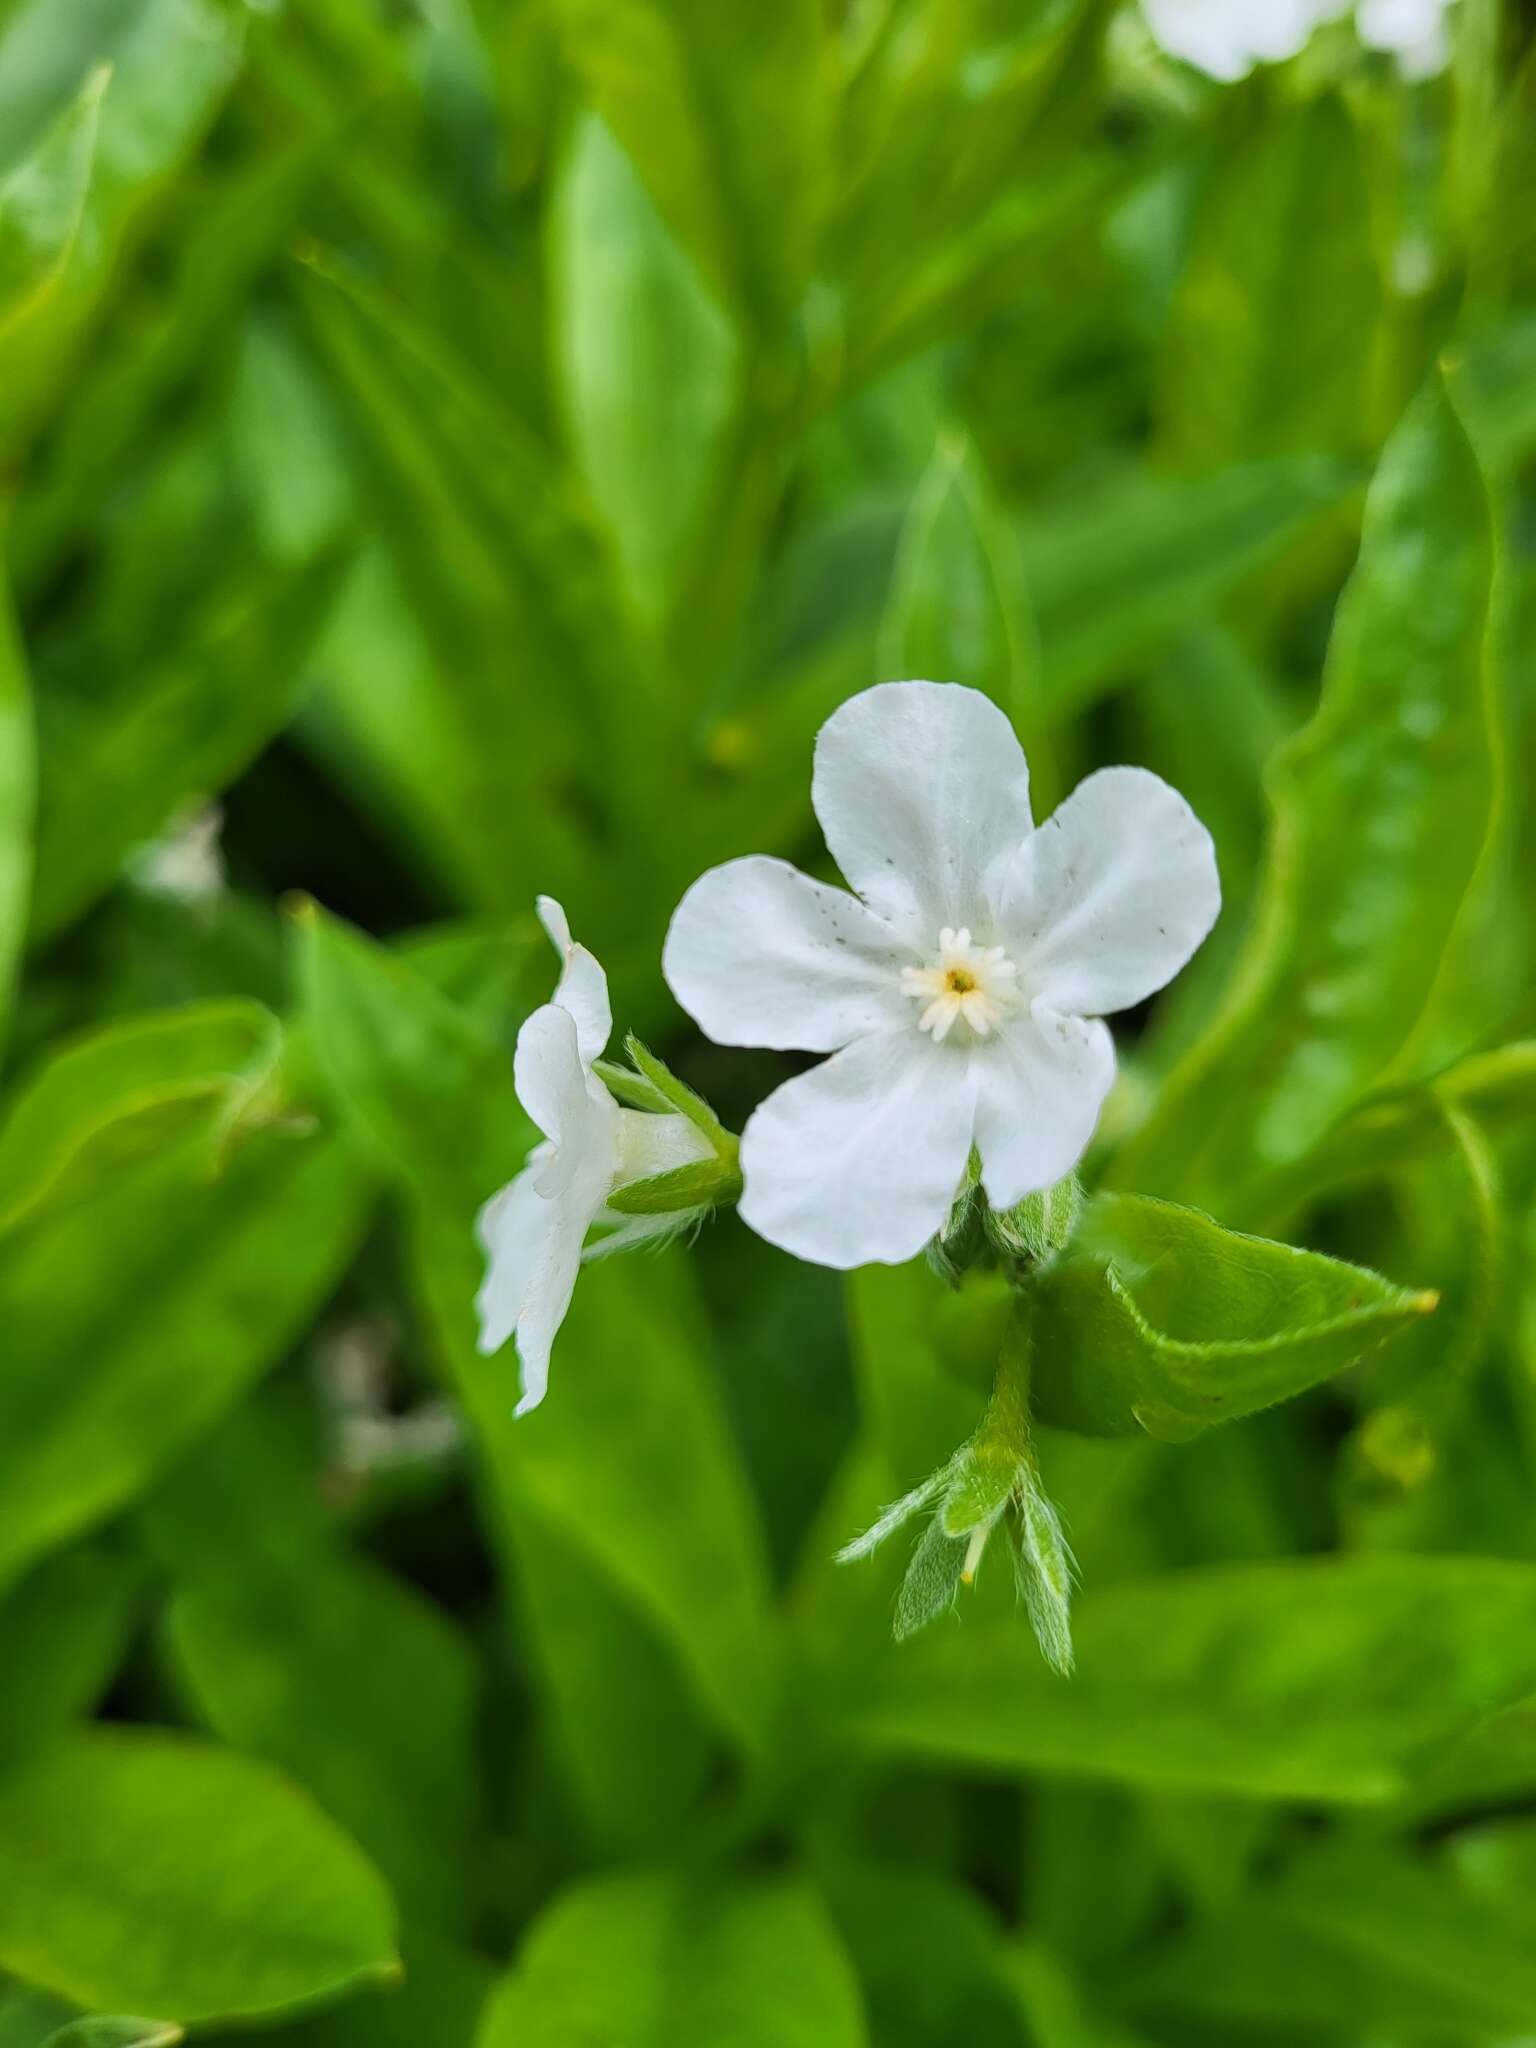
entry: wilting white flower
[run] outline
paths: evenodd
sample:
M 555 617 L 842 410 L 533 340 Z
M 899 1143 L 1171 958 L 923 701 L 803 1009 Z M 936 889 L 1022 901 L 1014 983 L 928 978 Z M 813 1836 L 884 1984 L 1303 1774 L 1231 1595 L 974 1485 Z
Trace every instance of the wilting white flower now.
M 518 1098 L 546 1140 L 533 1150 L 523 1171 L 482 1207 L 476 1229 L 489 1263 L 476 1303 L 482 1353 L 495 1352 L 515 1333 L 524 1388 L 515 1413 L 523 1415 L 543 1400 L 553 1340 L 567 1312 L 581 1261 L 672 1232 L 689 1220 L 688 1212 L 638 1216 L 609 1211 L 606 1200 L 615 1189 L 711 1156 L 709 1144 L 684 1116 L 622 1109 L 592 1068 L 606 1047 L 613 1027 L 606 976 L 592 952 L 572 941 L 564 910 L 551 897 L 538 899 L 538 914 L 564 964 L 553 999 L 527 1017 L 518 1036 L 513 1074 Z M 586 1248 L 587 1233 L 594 1224 L 613 1225 L 609 1234 Z
M 744 857 L 707 872 L 683 897 L 666 940 L 663 971 L 680 1002 L 715 1041 L 835 1055 L 776 1090 L 749 1120 L 742 1138 L 743 1217 L 767 1239 L 807 1259 L 841 1268 L 913 1257 L 942 1225 L 976 1146 L 984 1189 L 994 1207 L 1009 1207 L 1067 1175 L 1083 1153 L 1114 1075 L 1113 1040 L 1098 1016 L 1139 1002 L 1174 976 L 1208 932 L 1220 905 L 1212 841 L 1183 799 L 1151 772 L 1124 766 L 1092 774 L 1037 832 L 1031 820 L 1026 760 L 1007 717 L 983 694 L 953 685 L 913 681 L 880 685 L 846 702 L 823 726 L 816 747 L 812 799 L 830 849 L 856 895 L 815 882 L 777 858 Z

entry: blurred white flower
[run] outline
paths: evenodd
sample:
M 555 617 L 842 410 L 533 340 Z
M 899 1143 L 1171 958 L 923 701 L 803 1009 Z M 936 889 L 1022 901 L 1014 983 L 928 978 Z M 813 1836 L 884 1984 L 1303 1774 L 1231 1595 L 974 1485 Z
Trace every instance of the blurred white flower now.
M 1032 827 L 1025 756 L 1006 716 L 983 694 L 953 685 L 913 681 L 880 685 L 846 702 L 823 726 L 815 751 L 813 802 L 830 849 L 857 896 L 813 881 L 776 858 L 744 857 L 707 872 L 683 897 L 666 940 L 663 971 L 681 1003 L 715 1041 L 835 1055 L 776 1090 L 749 1120 L 742 1138 L 743 1216 L 763 1237 L 809 1260 L 841 1268 L 913 1257 L 942 1225 L 976 1146 L 989 1202 L 1002 1209 L 1063 1178 L 1083 1154 L 1115 1072 L 1112 1039 L 1098 1017 L 1139 1002 L 1175 975 L 1212 926 L 1221 900 L 1211 839 L 1182 798 L 1151 772 L 1122 766 L 1092 774 L 1038 832 Z
M 1351 12 L 1351 0 L 1142 0 L 1143 13 L 1154 39 L 1165 52 L 1224 82 L 1239 80 L 1261 63 L 1281 62 L 1300 54 L 1316 29 Z M 1425 78 L 1444 68 L 1451 55 L 1445 17 L 1453 0 L 1360 0 L 1355 15 L 1357 34 L 1365 46 L 1393 54 L 1406 78 Z
M 1451 0 L 1360 0 L 1356 18 L 1357 33 L 1364 45 L 1395 55 L 1400 72 L 1410 80 L 1431 77 L 1445 68 L 1450 59 L 1450 42 L 1446 18 Z
M 1296 55 L 1304 48 L 1317 24 L 1328 15 L 1342 10 L 1321 0 L 1142 0 L 1145 17 L 1155 40 L 1166 53 L 1189 63 L 1214 78 L 1230 82 L 1242 78 L 1259 63 L 1281 61 Z
M 220 846 L 223 814 L 218 805 L 209 805 L 179 814 L 160 837 L 138 848 L 130 860 L 129 871 L 134 882 L 145 891 L 189 906 L 204 907 L 215 903 L 226 887 L 226 873 Z
M 521 1416 L 545 1396 L 552 1343 L 569 1307 L 580 1263 L 589 1258 L 673 1232 L 689 1220 L 688 1214 L 621 1215 L 605 1207 L 614 1188 L 710 1157 L 709 1144 L 683 1115 L 631 1111 L 617 1104 L 592 1068 L 610 1039 L 612 1020 L 605 972 L 590 951 L 572 941 L 564 909 L 550 897 L 539 898 L 538 913 L 563 962 L 553 1000 L 528 1016 L 517 1038 L 514 1072 L 517 1097 L 546 1140 L 534 1149 L 523 1172 L 483 1205 L 476 1232 L 487 1255 L 487 1272 L 476 1301 L 482 1353 L 496 1352 L 515 1333 L 522 1370 Z M 613 1225 L 609 1234 L 589 1248 L 584 1243 L 593 1223 Z

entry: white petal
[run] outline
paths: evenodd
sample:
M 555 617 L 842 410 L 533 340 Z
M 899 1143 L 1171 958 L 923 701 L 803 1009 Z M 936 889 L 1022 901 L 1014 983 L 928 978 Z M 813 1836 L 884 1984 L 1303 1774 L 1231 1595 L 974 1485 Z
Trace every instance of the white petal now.
M 585 1069 L 580 1057 L 575 1022 L 567 1011 L 550 1003 L 532 1012 L 519 1030 L 514 1059 L 514 1085 L 520 1102 L 538 1128 L 558 1146 L 580 1128 L 588 1103 Z
M 476 1298 L 480 1352 L 488 1355 L 500 1349 L 514 1332 L 530 1278 L 556 1215 L 555 1204 L 536 1190 L 536 1169 L 531 1165 L 484 1204 L 476 1218 L 476 1235 L 487 1256 L 486 1275 Z
M 569 1184 L 588 1158 L 603 1159 L 611 1179 L 618 1141 L 617 1107 L 600 1083 L 590 1076 L 580 1057 L 577 1023 L 566 1009 L 550 1003 L 531 1013 L 519 1032 L 514 1059 L 514 1080 L 517 1097 L 536 1125 L 553 1144 L 536 1173 L 540 1192 L 551 1197 Z
M 592 953 L 572 940 L 568 920 L 562 906 L 550 896 L 539 896 L 536 905 L 539 917 L 562 960 L 562 970 L 552 1001 L 575 1020 L 581 1061 L 587 1067 L 604 1052 L 612 1032 L 612 1013 L 605 971 Z
M 814 1051 L 834 1051 L 856 1037 L 894 1025 L 911 1009 L 899 987 L 901 966 L 911 961 L 895 934 L 846 892 L 815 883 L 782 860 L 747 856 L 708 871 L 688 890 L 673 917 L 663 952 L 663 973 L 679 1002 L 716 1043 Z
M 590 1207 L 567 1192 L 549 1204 L 555 1213 L 541 1244 L 527 1287 L 516 1331 L 517 1346 L 522 1368 L 522 1395 L 514 1411 L 520 1417 L 538 1405 L 546 1393 L 552 1343 L 567 1313 L 580 1269 L 583 1243 L 601 1197 Z
M 1018 964 L 1025 989 L 1059 1011 L 1082 1016 L 1114 1012 L 1143 1000 L 1177 974 L 1207 934 L 1220 908 L 1220 888 L 1211 838 L 1183 798 L 1153 773 L 1129 766 L 1100 770 L 1082 782 L 1018 854 L 995 901 L 1000 930 Z
M 897 1264 L 915 1255 L 943 1223 L 969 1159 L 975 1094 L 971 1059 L 957 1048 L 936 1046 L 912 1027 L 856 1041 L 821 1065 L 781 1086 L 761 1105 L 745 1126 L 740 1153 L 745 1189 L 739 1207 L 744 1220 L 769 1241 L 807 1260 L 845 1270 L 870 1262 Z
M 996 1040 L 974 1058 L 978 1087 L 975 1140 L 982 1162 L 982 1182 L 990 1204 L 1003 1209 L 1058 1182 L 1078 1163 L 1090 1140 L 1116 1071 L 1111 1033 L 1101 1022 L 1060 1015 L 1038 1002 L 1029 1011 L 1012 1019 Z
M 515 1334 L 522 1371 L 522 1395 L 514 1413 L 521 1416 L 540 1403 L 546 1390 L 552 1344 L 568 1309 L 581 1263 L 585 1237 L 604 1201 L 610 1178 L 600 1154 L 578 1155 L 577 1170 L 557 1196 L 540 1192 L 538 1158 L 482 1208 L 475 1228 L 488 1257 L 487 1274 L 475 1302 L 480 1321 L 479 1350 L 489 1355 Z
M 1013 852 L 1031 832 L 1027 765 L 1018 740 L 1005 714 L 983 694 L 952 684 L 912 681 L 879 685 L 848 700 L 823 725 L 814 750 L 813 802 L 830 850 L 850 884 L 874 912 L 920 949 L 930 950 L 941 926 L 971 923 L 989 865 Z

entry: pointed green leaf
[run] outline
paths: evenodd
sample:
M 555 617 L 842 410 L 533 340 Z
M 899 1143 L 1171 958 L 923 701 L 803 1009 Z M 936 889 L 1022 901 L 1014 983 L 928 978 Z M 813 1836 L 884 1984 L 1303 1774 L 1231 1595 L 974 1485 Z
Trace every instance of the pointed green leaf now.
M 1348 111 L 1336 98 L 1320 97 L 1251 125 L 1207 184 L 1204 208 L 1167 329 L 1163 384 L 1168 434 L 1185 463 L 1201 467 L 1249 455 L 1358 447 L 1366 433 L 1372 346 L 1381 297 L 1361 145 Z
M 919 676 L 958 680 L 991 696 L 1020 728 L 1035 776 L 1041 774 L 1040 660 L 1034 620 L 1013 533 L 994 499 L 974 447 L 960 434 L 942 439 L 910 505 L 902 530 L 879 638 L 878 673 L 888 677 Z
M 809 274 L 814 231 L 824 198 L 829 49 L 820 9 L 810 0 L 783 0 L 770 8 L 719 7 L 710 0 L 559 0 L 557 11 L 570 53 L 593 102 L 638 168 L 665 216 L 715 281 L 776 339 Z
M 1359 562 L 1337 612 L 1321 704 L 1312 722 L 1276 756 L 1272 786 L 1277 823 L 1249 941 L 1223 1007 L 1168 1080 L 1153 1118 L 1115 1161 L 1118 1182 L 1192 1198 L 1230 1214 L 1231 1197 L 1257 1173 L 1295 1161 L 1403 1054 L 1429 1001 L 1489 838 L 1495 801 L 1498 709 L 1484 655 L 1492 558 L 1486 493 L 1473 451 L 1438 379 L 1418 398 L 1387 447 L 1369 496 Z
M 1145 1197 L 1107 1195 L 1089 1205 L 1071 1255 L 1041 1276 L 1023 1309 L 1032 1342 L 1034 1398 L 1042 1420 L 1100 1436 L 1144 1430 L 1174 1442 L 1290 1397 L 1348 1367 L 1435 1307 L 1435 1296 L 1397 1287 L 1372 1272 L 1311 1252 L 1226 1230 L 1201 1213 Z
M 630 161 L 602 119 L 589 114 L 577 122 L 552 204 L 556 360 L 575 458 L 613 539 L 630 598 L 647 618 L 666 616 L 734 402 L 737 345 L 723 313 L 661 219 Z

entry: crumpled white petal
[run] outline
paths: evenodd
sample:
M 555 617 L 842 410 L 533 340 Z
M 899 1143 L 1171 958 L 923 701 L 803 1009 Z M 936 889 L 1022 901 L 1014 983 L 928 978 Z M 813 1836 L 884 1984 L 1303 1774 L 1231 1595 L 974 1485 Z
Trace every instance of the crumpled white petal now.
M 779 1087 L 749 1119 L 742 1136 L 743 1218 L 768 1241 L 811 1261 L 844 1270 L 868 1263 L 898 1264 L 914 1256 L 942 1225 L 969 1160 L 975 1096 L 971 1065 L 910 1028 L 859 1039 L 821 1065 Z
M 1060 1014 L 1037 1002 L 999 1034 L 997 1044 L 973 1062 L 977 1088 L 974 1140 L 982 1162 L 982 1185 L 992 1207 L 1009 1208 L 1031 1193 L 1047 1189 L 1071 1172 L 1088 1146 L 1115 1075 L 1113 1038 L 1104 1023 Z
M 999 882 L 997 917 L 1017 951 L 1028 994 L 1071 1016 L 1096 1016 L 1130 1007 L 1164 986 L 1186 963 L 1213 925 L 1221 903 L 1213 841 L 1184 799 L 1158 776 L 1137 767 L 1112 767 L 1088 776 L 1026 844 Z
M 909 681 L 878 685 L 848 700 L 824 723 L 816 743 L 811 797 L 831 852 L 846 879 L 873 912 L 914 945 L 928 947 L 941 926 L 967 924 L 967 910 L 990 862 L 1019 845 L 1032 831 L 1026 758 L 1007 716 L 982 693 L 953 684 Z
M 911 957 L 893 932 L 852 896 L 809 879 L 783 860 L 748 856 L 707 871 L 685 894 L 671 921 L 663 953 L 663 973 L 680 1003 L 716 1043 L 829 1052 L 857 1037 L 904 1022 L 908 1008 L 898 992 L 900 966 Z
M 570 1015 L 576 1024 L 578 1048 L 583 1066 L 589 1067 L 605 1050 L 612 1032 L 612 1016 L 606 974 L 592 952 L 572 940 L 568 919 L 560 903 L 550 896 L 539 896 L 536 905 L 539 918 L 562 960 L 562 973 L 551 1001 Z

